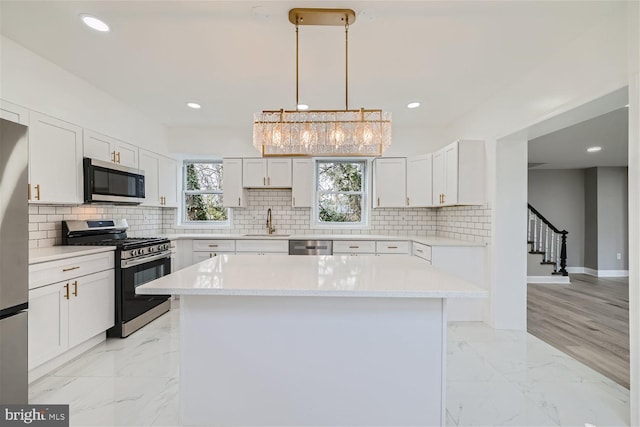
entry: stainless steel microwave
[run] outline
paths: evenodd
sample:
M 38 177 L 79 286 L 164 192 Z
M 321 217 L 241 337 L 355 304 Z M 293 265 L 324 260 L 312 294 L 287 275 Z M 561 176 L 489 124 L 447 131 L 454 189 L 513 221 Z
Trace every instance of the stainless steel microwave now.
M 84 180 L 84 197 L 85 203 L 105 203 L 128 204 L 139 204 L 144 201 L 145 195 L 145 180 L 144 171 L 90 158 L 83 158 Z

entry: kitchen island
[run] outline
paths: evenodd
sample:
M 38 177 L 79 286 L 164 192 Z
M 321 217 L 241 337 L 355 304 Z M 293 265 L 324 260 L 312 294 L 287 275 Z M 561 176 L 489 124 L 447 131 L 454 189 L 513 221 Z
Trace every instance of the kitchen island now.
M 332 256 L 225 255 L 215 257 L 138 287 L 138 294 L 175 294 L 181 297 L 180 386 L 182 425 L 234 426 L 420 426 L 445 425 L 446 300 L 452 298 L 480 298 L 488 296 L 485 290 L 433 267 L 411 256 Z

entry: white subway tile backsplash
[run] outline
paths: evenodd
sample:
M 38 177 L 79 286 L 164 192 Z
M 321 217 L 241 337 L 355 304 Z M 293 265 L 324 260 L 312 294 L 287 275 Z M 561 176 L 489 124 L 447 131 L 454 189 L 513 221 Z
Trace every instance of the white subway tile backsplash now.
M 176 228 L 177 209 L 165 208 L 110 206 L 71 206 L 29 205 L 29 248 L 52 246 L 61 244 L 61 221 L 79 219 L 128 219 L 130 236 L 150 237 L 158 235 L 179 233 L 238 234 L 261 233 L 265 231 L 267 209 L 272 208 L 273 223 L 277 233 L 288 234 L 338 234 L 353 235 L 370 234 L 393 235 L 421 235 L 434 234 L 439 236 L 486 243 L 491 240 L 491 210 L 485 206 L 466 206 L 434 208 L 371 209 L 370 228 L 339 228 L 319 229 L 311 227 L 311 208 L 292 208 L 290 190 L 248 190 L 248 208 L 234 209 L 231 213 L 231 227 L 225 228 Z

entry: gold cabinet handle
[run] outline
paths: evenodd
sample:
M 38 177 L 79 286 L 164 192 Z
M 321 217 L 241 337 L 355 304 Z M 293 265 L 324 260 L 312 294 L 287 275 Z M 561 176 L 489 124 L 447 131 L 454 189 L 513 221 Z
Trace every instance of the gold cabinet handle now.
M 421 249 L 417 249 L 414 251 L 421 253 L 423 253 L 423 250 Z
M 65 297 L 68 301 L 70 297 L 69 287 L 69 284 L 68 283 L 64 286 L 65 288 Z
M 266 177 L 263 177 L 263 186 L 266 186 Z
M 77 297 L 78 295 L 78 283 L 79 282 L 75 281 L 73 283 L 74 288 L 73 295 Z
M 295 196 L 294 198 L 293 196 L 292 201 L 293 206 L 295 206 Z
M 79 269 L 81 267 L 79 266 L 75 266 L 73 267 L 65 268 L 61 271 L 66 272 Z
M 32 196 L 31 191 L 31 185 L 29 182 L 28 187 L 28 200 L 31 200 Z
M 379 208 L 380 204 L 380 197 L 378 197 L 377 200 L 377 205 Z
M 209 244 L 208 247 L 213 247 L 211 248 L 215 247 L 218 247 L 218 244 Z
M 398 247 L 396 246 L 388 246 L 388 249 L 398 249 Z
M 359 246 L 349 246 L 349 248 L 355 249 L 359 248 Z
M 39 185 L 35 185 L 36 194 L 35 198 L 36 200 L 40 200 L 40 185 L 38 184 Z
M 444 193 L 442 196 L 443 204 L 446 203 L 446 196 Z
M 406 205 L 409 206 L 410 204 L 410 199 L 408 196 L 406 199 Z
M 270 177 L 267 177 L 267 185 L 270 186 Z
M 121 153 L 119 152 L 117 152 L 117 163 L 120 164 L 121 162 L 121 156 L 120 158 Z
M 241 199 L 239 196 L 238 201 L 238 206 L 241 206 Z
M 113 151 L 111 154 L 111 159 L 113 163 L 116 163 L 116 151 Z

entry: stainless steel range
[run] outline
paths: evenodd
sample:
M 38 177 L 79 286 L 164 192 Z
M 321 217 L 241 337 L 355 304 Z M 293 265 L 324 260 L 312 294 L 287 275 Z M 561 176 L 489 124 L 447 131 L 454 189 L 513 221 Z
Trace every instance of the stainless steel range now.
M 169 295 L 136 295 L 135 291 L 136 287 L 171 273 L 171 260 L 170 241 L 165 238 L 127 238 L 128 225 L 126 220 L 71 220 L 62 222 L 62 245 L 87 245 L 116 246 L 115 257 L 115 325 L 107 331 L 108 336 L 124 338 L 166 312 L 170 309 Z

